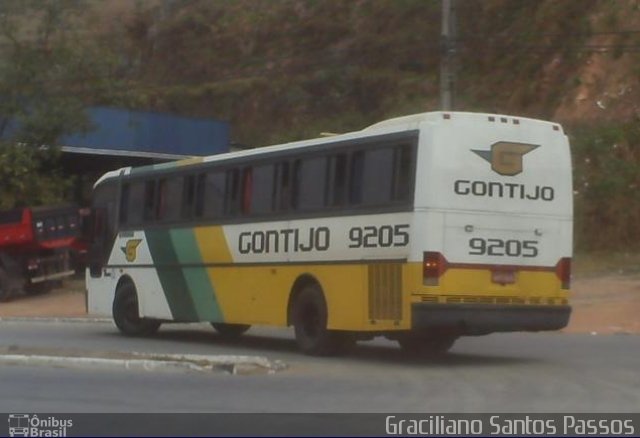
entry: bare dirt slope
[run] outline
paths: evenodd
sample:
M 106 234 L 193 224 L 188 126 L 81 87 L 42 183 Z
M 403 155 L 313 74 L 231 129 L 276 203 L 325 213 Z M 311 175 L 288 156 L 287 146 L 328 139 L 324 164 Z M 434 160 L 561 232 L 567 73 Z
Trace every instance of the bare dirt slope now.
M 570 324 L 565 331 L 572 332 L 621 333 L 640 333 L 640 275 L 607 275 L 605 276 L 578 278 L 573 282 L 571 302 L 574 309 Z
M 574 309 L 570 324 L 564 331 L 575 333 L 597 333 L 601 334 L 620 333 L 640 333 L 640 275 L 609 275 L 590 276 L 574 279 L 571 302 Z M 85 309 L 84 286 L 81 279 L 65 282 L 65 287 L 57 289 L 48 294 L 30 297 L 21 297 L 7 303 L 0 303 L 0 317 L 80 317 L 86 315 Z

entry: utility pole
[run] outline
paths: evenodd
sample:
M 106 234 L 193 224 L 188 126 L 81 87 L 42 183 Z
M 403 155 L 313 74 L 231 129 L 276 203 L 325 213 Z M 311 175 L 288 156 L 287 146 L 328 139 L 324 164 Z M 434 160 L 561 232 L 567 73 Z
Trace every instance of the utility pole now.
M 455 0 L 442 0 L 441 48 L 440 85 L 440 109 L 446 111 L 453 110 L 455 97 L 455 58 L 456 46 L 456 21 Z

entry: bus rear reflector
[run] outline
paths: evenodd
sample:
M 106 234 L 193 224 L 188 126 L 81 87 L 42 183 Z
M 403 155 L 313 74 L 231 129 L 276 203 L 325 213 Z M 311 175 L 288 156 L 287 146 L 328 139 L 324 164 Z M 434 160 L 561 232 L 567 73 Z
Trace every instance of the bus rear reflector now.
M 556 266 L 556 274 L 560 280 L 562 289 L 570 289 L 571 269 L 571 258 L 566 258 L 560 259 L 560 260 Z
M 447 261 L 441 253 L 437 252 L 423 252 L 423 284 L 429 286 L 435 286 L 439 284 L 439 279 L 447 269 Z

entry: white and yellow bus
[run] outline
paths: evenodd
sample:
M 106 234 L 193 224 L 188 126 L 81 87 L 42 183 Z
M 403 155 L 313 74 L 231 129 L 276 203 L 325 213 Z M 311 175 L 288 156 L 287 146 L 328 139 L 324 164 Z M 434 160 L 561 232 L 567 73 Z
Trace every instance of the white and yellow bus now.
M 556 330 L 567 325 L 570 314 L 568 295 L 572 249 L 572 183 L 569 144 L 561 127 L 554 123 L 510 116 L 454 112 L 432 112 L 386 120 L 358 132 L 140 168 L 125 168 L 107 173 L 96 183 L 93 197 L 94 235 L 86 277 L 89 313 L 112 316 L 118 328 L 127 336 L 154 333 L 162 322 L 210 322 L 222 336 L 239 336 L 252 325 L 293 326 L 299 349 L 308 354 L 339 354 L 355 341 L 381 335 L 398 341 L 401 347 L 413 352 L 445 352 L 459 336 L 498 332 Z

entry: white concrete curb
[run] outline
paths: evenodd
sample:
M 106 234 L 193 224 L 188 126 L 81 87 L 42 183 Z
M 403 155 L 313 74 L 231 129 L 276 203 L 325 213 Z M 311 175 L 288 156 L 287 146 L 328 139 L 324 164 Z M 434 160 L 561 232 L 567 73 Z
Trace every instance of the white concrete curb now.
M 92 317 L 0 317 L 0 322 L 22 322 L 45 323 L 65 323 L 69 322 L 76 323 L 103 323 L 112 322 L 112 318 Z
M 220 356 L 156 354 L 132 353 L 132 359 L 93 357 L 79 357 L 19 354 L 0 354 L 0 364 L 35 366 L 68 367 L 74 367 L 108 369 L 121 369 L 143 371 L 185 371 L 208 372 L 220 372 L 237 375 L 258 374 L 271 374 L 288 368 L 282 361 L 271 361 L 264 357 L 252 356 L 218 355 Z

